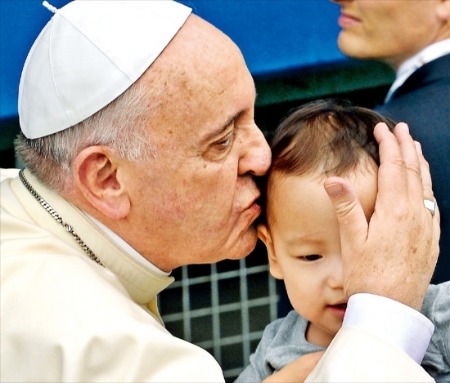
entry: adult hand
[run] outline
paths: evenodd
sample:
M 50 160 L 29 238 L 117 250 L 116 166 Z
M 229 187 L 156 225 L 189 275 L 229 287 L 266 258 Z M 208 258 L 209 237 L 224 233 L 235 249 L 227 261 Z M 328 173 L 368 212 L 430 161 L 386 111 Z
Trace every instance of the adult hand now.
M 361 292 L 370 293 L 387 297 L 419 310 L 436 264 L 439 251 L 438 242 L 440 233 L 439 224 L 439 211 L 433 216 L 424 206 L 424 198 L 434 200 L 429 169 L 418 144 L 413 141 L 406 124 L 399 123 L 392 134 L 384 123 L 375 127 L 374 134 L 379 144 L 380 158 L 380 166 L 378 176 L 378 192 L 373 215 L 368 223 L 354 191 L 346 181 L 338 177 L 331 177 L 325 181 L 324 185 L 336 210 L 340 228 L 342 255 L 344 266 L 344 288 L 348 296 Z
M 317 364 L 325 351 L 319 351 L 314 353 L 304 355 L 287 365 L 264 380 L 263 383 L 296 382 L 303 383 L 307 377 Z

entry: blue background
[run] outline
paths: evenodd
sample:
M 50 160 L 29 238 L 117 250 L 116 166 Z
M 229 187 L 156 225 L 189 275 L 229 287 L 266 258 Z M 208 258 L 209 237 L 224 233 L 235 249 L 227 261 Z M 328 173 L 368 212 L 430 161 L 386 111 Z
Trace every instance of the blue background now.
M 212 23 L 231 37 L 241 49 L 252 74 L 258 78 L 312 65 L 333 63 L 345 60 L 336 45 L 336 38 L 339 31 L 337 20 L 339 8 L 328 0 L 186 0 L 182 2 L 192 7 L 195 13 Z M 39 32 L 53 14 L 43 7 L 41 0 L 0 0 L 0 120 L 17 116 L 17 100 L 20 75 L 27 54 Z M 51 4 L 58 8 L 66 4 L 68 0 L 49 0 Z

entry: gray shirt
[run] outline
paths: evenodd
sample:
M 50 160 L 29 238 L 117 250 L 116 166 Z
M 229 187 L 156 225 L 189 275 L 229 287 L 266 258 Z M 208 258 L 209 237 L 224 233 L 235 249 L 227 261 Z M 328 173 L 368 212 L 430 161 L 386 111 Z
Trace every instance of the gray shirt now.
M 424 358 L 421 364 L 425 369 L 438 383 L 443 382 L 450 382 L 450 282 L 445 282 L 438 285 L 431 285 L 427 292 L 422 310 L 422 313 L 430 319 L 435 326 L 435 330 Z
M 250 363 L 234 382 L 241 382 L 253 383 L 260 382 L 276 371 L 303 355 L 325 349 L 308 342 L 305 337 L 308 322 L 294 311 L 290 311 L 286 317 L 275 320 L 266 327 L 261 340 L 254 354 L 250 355 Z M 450 382 L 450 281 L 437 285 L 430 285 L 425 298 L 422 313 L 430 319 L 435 326 L 435 330 L 423 361 L 422 365 L 437 382 Z

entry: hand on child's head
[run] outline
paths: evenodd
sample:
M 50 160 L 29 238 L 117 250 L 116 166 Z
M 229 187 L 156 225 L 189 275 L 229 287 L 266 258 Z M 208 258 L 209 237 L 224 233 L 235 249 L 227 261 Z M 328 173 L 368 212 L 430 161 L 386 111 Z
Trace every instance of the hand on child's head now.
M 378 175 L 378 193 L 374 213 L 368 225 L 361 206 L 351 185 L 342 179 L 331 177 L 325 181 L 325 187 L 335 207 L 339 222 L 344 270 L 344 287 L 347 297 L 361 291 L 388 297 L 417 309 L 421 308 L 425 292 L 431 278 L 439 251 L 438 244 L 439 234 L 435 227 L 439 222 L 438 215 L 432 216 L 428 210 L 424 208 L 424 198 L 432 199 L 431 178 L 426 163 L 409 134 L 406 124 L 398 124 L 393 134 L 382 124 L 378 124 L 374 133 L 380 145 L 381 164 Z

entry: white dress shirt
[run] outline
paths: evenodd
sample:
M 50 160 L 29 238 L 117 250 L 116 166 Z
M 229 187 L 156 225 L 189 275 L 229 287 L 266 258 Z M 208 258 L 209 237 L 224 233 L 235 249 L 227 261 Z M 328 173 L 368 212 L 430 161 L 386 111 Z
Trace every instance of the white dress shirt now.
M 385 100 L 385 104 L 389 101 L 394 92 L 417 70 L 424 65 L 438 58 L 450 53 L 450 39 L 446 39 L 428 46 L 402 63 L 397 71 L 395 80 L 389 90 Z

